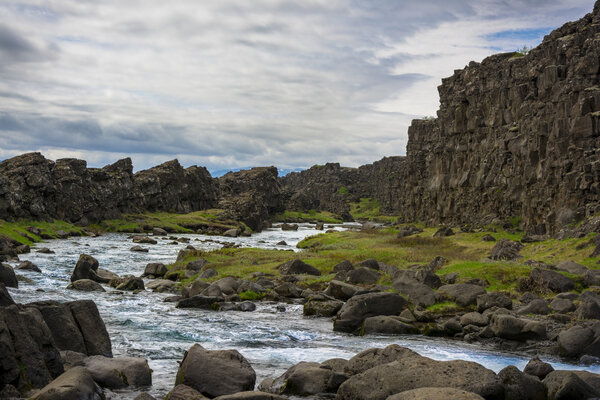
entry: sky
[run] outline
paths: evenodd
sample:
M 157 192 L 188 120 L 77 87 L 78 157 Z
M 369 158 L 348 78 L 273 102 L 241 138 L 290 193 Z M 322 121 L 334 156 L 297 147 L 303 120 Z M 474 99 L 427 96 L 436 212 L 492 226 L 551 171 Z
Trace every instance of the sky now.
M 435 115 L 439 105 L 437 86 L 456 69 L 495 53 L 539 45 L 545 34 L 568 21 L 579 19 L 593 8 L 594 0 L 306 0 L 290 1 L 268 0 L 101 0 L 0 0 L 0 160 L 26 152 L 39 151 L 50 159 L 73 157 L 87 160 L 89 166 L 99 167 L 130 156 L 137 171 L 176 158 L 185 166 L 200 165 L 212 170 L 269 165 L 292 169 L 330 162 L 356 167 L 388 156 L 405 154 L 408 127 L 412 119 Z

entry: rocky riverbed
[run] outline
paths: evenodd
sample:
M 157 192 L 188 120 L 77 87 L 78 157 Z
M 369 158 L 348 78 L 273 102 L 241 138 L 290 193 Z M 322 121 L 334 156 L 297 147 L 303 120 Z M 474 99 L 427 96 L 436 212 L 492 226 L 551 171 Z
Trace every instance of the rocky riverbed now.
M 316 233 L 313 225 L 303 225 L 296 231 L 284 231 L 278 228 L 270 229 L 251 237 L 229 238 L 218 238 L 199 235 L 178 235 L 178 240 L 157 240 L 157 244 L 139 244 L 149 252 L 131 252 L 132 238 L 124 234 L 108 234 L 97 238 L 85 237 L 51 241 L 37 246 L 31 253 L 19 256 L 21 260 L 29 260 L 40 268 L 41 273 L 29 270 L 17 270 L 17 274 L 24 277 L 17 289 L 8 290 L 17 303 L 28 303 L 46 300 L 73 301 L 88 299 L 94 300 L 105 323 L 112 343 L 114 357 L 141 357 L 147 359 L 153 371 L 152 377 L 153 385 L 147 391 L 159 399 L 172 389 L 179 364 L 184 354 L 195 342 L 210 350 L 235 349 L 249 360 L 257 375 L 257 384 L 267 378 L 277 378 L 291 366 L 302 361 L 319 362 L 334 358 L 348 359 L 366 349 L 394 344 L 405 346 L 422 355 L 438 360 L 457 360 L 474 361 L 496 372 L 511 364 L 522 369 L 531 356 L 512 353 L 499 353 L 490 348 L 445 339 L 403 335 L 390 336 L 374 335 L 360 337 L 332 331 L 331 319 L 302 317 L 302 305 L 298 303 L 259 302 L 254 312 L 228 311 L 218 312 L 207 310 L 175 308 L 174 303 L 163 301 L 171 295 L 144 290 L 137 293 L 115 290 L 104 284 L 106 292 L 84 292 L 66 289 L 80 254 L 85 253 L 97 258 L 101 267 L 121 276 L 129 274 L 140 276 L 149 262 L 172 262 L 180 250 L 188 246 L 207 250 L 227 246 L 240 245 L 294 251 L 296 243 L 306 236 Z M 108 398 L 133 398 L 140 392 L 127 389 L 105 391 Z M 599 368 L 565 364 L 556 359 L 548 359 L 558 369 L 583 369 L 600 372 Z M 38 252 L 43 247 L 49 251 Z M 334 229 L 346 229 L 340 225 Z

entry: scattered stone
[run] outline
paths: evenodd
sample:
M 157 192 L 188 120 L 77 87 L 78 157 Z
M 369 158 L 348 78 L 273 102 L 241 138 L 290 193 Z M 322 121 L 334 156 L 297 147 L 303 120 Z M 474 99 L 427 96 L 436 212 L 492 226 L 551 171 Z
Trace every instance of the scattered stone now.
M 132 291 L 141 290 L 145 290 L 143 279 L 138 277 L 130 276 L 126 276 L 122 278 L 114 279 L 109 282 L 110 286 L 114 287 L 119 290 Z
M 232 228 L 232 229 L 227 230 L 224 232 L 223 232 L 222 236 L 235 238 L 239 236 L 239 233 L 237 229 L 236 228 Z
M 134 243 L 145 244 L 151 244 L 153 245 L 158 243 L 156 240 L 150 237 L 146 236 L 133 236 L 132 240 Z
M 353 284 L 373 284 L 379 281 L 380 277 L 380 273 L 370 268 L 362 267 L 348 272 L 346 278 L 346 282 Z
M 534 268 L 530 274 L 530 278 L 532 282 L 542 287 L 557 293 L 563 292 L 567 292 L 575 288 L 573 281 L 569 278 L 557 272 L 549 270 Z
M 130 248 L 130 251 L 135 252 L 149 252 L 149 250 L 140 246 L 134 246 Z
M 512 241 L 508 239 L 500 239 L 497 243 L 492 250 L 489 258 L 493 260 L 514 260 L 521 257 L 519 253 L 524 247 L 524 245 L 516 241 Z
M 98 283 L 92 280 L 88 279 L 81 279 L 71 283 L 67 287 L 67 289 L 74 290 L 89 292 L 96 291 L 101 292 L 105 292 L 105 289 Z
M 167 236 L 168 234 L 169 233 L 165 230 L 161 228 L 157 227 L 153 227 L 152 232 L 153 235 L 156 236 Z
M 575 306 L 573 302 L 571 300 L 564 298 L 555 298 L 549 305 L 550 309 L 551 309 L 557 313 L 559 313 L 563 314 L 571 312 L 575 310 Z
M 203 271 L 202 271 L 198 277 L 200 279 L 209 279 L 213 277 L 218 276 L 218 272 L 214 269 L 212 268 L 208 268 Z
M 514 366 L 507 366 L 498 373 L 499 378 L 502 379 L 505 390 L 504 398 L 507 399 L 532 400 L 546 400 L 546 387 L 538 378 L 524 373 L 520 371 Z
M 580 305 L 575 312 L 575 316 L 579 319 L 586 320 L 595 320 L 600 319 L 600 306 L 597 301 L 587 298 L 589 299 L 584 299 Z
M 362 267 L 369 268 L 374 270 L 378 270 L 380 269 L 379 264 L 375 259 L 374 259 L 371 258 L 367 259 L 358 263 L 357 262 L 357 267 Z
M 108 280 L 99 276 L 97 273 L 98 267 L 99 265 L 97 259 L 89 255 L 85 254 L 81 254 L 71 276 L 71 282 L 82 279 L 89 279 L 95 281 L 99 283 L 108 283 Z
M 201 271 L 204 266 L 208 264 L 207 260 L 203 258 L 199 258 L 195 260 L 187 263 L 185 267 L 186 270 L 197 272 Z
M 524 341 L 532 339 L 539 340 L 546 339 L 546 325 L 542 322 L 531 320 L 517 318 L 510 315 L 502 314 L 495 314 L 492 318 L 492 328 L 495 336 L 502 338 L 511 340 Z
M 559 349 L 562 355 L 570 357 L 576 357 L 584 353 L 587 346 L 591 344 L 594 340 L 594 333 L 590 328 L 579 326 L 574 326 L 560 332 L 558 336 L 558 343 Z
M 329 296 L 330 296 L 339 300 L 345 301 L 349 299 L 357 293 L 362 288 L 349 284 L 335 280 L 331 280 L 329 284 L 324 293 Z
M 25 261 L 21 263 L 15 268 L 18 270 L 27 270 L 40 273 L 42 272 L 39 267 L 30 261 Z
M 275 245 L 282 246 L 287 246 L 287 242 L 283 240 L 279 242 Z
M 184 384 L 196 390 L 209 398 L 237 393 L 254 389 L 256 374 L 248 361 L 237 350 L 207 350 L 195 343 L 186 353 L 178 370 L 175 385 Z
M 246 391 L 244 392 L 240 392 L 230 395 L 220 396 L 212 400 L 287 400 L 287 398 L 275 394 L 258 391 Z
M 276 268 L 281 272 L 282 275 L 294 275 L 303 274 L 319 276 L 322 275 L 320 271 L 314 267 L 298 259 L 296 259 L 280 265 Z
M 525 367 L 523 372 L 530 375 L 535 376 L 542 380 L 551 372 L 555 369 L 548 363 L 542 361 L 537 357 L 533 357 L 528 363 Z
M 476 304 L 478 296 L 486 293 L 486 290 L 482 287 L 478 285 L 468 284 L 452 284 L 442 286 L 438 289 L 438 293 L 444 294 L 459 305 L 464 307 Z
M 413 356 L 420 357 L 417 353 L 405 347 L 402 347 L 396 344 L 391 344 L 384 348 L 371 348 L 358 353 L 349 360 L 345 371 L 350 375 L 355 375 L 366 371 L 377 366 L 387 364 L 404 358 Z
M 174 387 L 167 395 L 164 400 L 209 400 L 199 392 L 191 387 L 183 384 L 179 384 Z
M 281 230 L 284 231 L 297 231 L 298 229 L 298 225 L 296 224 L 291 224 L 283 223 L 281 226 Z
M 357 333 L 360 329 L 364 320 L 370 317 L 384 315 L 397 315 L 405 309 L 408 304 L 406 300 L 398 294 L 389 292 L 381 292 L 379 293 L 370 293 L 354 296 L 347 301 L 340 310 L 334 322 L 334 331 L 350 332 Z
M 328 299 L 323 296 L 313 296 L 304 304 L 303 311 L 303 315 L 307 316 L 326 317 L 332 317 L 336 315 L 339 310 L 340 310 L 344 303 L 338 300 Z
M 197 308 L 209 310 L 215 310 L 219 308 L 219 304 L 225 300 L 221 297 L 207 296 L 200 295 L 196 295 L 191 297 L 183 299 L 177 302 L 176 308 Z
M 524 315 L 530 314 L 541 315 L 546 315 L 551 312 L 546 301 L 542 299 L 535 299 L 530 302 L 526 305 L 518 310 L 517 314 Z
M 488 323 L 488 318 L 481 314 L 477 312 L 471 312 L 463 315 L 460 319 L 460 323 L 463 327 L 468 325 L 481 326 L 486 326 Z
M 148 263 L 145 268 L 142 276 L 144 277 L 148 276 L 152 276 L 156 278 L 162 277 L 167 273 L 167 269 L 165 265 L 162 263 Z

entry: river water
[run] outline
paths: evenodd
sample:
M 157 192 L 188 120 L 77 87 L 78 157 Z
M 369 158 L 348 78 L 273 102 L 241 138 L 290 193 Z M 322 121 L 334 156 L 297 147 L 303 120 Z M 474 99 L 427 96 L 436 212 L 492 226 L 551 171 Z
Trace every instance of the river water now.
M 383 347 L 393 343 L 408 347 L 425 356 L 440 360 L 460 359 L 477 362 L 497 372 L 509 364 L 523 369 L 530 356 L 498 352 L 462 342 L 416 336 L 375 336 L 359 337 L 333 332 L 331 319 L 322 318 L 303 318 L 301 305 L 285 305 L 285 312 L 278 312 L 275 303 L 258 303 L 257 311 L 246 313 L 233 311 L 217 312 L 189 309 L 176 309 L 174 303 L 162 302 L 169 294 L 154 293 L 147 290 L 138 294 L 117 291 L 107 287 L 107 293 L 73 291 L 64 289 L 70 282 L 70 276 L 80 254 L 89 254 L 98 259 L 101 267 L 121 275 L 130 274 L 138 276 L 143 273 L 145 265 L 150 262 L 173 263 L 180 249 L 185 248 L 187 244 L 171 245 L 169 240 L 161 240 L 155 245 L 141 245 L 149 249 L 148 254 L 129 251 L 133 244 L 126 234 L 107 234 L 96 238 L 85 237 L 49 241 L 36 246 L 50 248 L 55 254 L 32 253 L 20 256 L 21 260 L 30 260 L 40 267 L 42 274 L 26 271 L 16 272 L 31 279 L 34 283 L 20 283 L 19 289 L 8 289 L 15 301 L 21 303 L 44 300 L 70 301 L 80 299 L 91 299 L 95 301 L 105 322 L 112 342 L 114 356 L 134 356 L 147 358 L 153 371 L 153 386 L 147 391 L 158 398 L 163 398 L 173 386 L 178 365 L 185 351 L 197 342 L 208 349 L 237 349 L 250 361 L 257 373 L 257 384 L 264 378 L 278 376 L 292 365 L 302 361 L 322 361 L 335 357 L 348 358 L 363 350 L 373 347 Z M 213 249 L 221 247 L 219 240 L 236 243 L 242 246 L 297 251 L 295 245 L 305 237 L 319 233 L 310 225 L 302 224 L 298 231 L 282 231 L 277 228 L 272 228 L 247 238 L 220 238 L 201 235 L 176 235 L 188 238 L 193 246 L 200 249 Z M 583 367 L 546 359 L 558 369 L 585 369 L 600 374 L 600 367 Z M 132 399 L 138 392 L 127 391 L 116 393 L 107 391 L 107 399 Z M 276 245 L 282 240 L 286 242 L 286 246 Z M 345 230 L 349 225 L 335 227 Z

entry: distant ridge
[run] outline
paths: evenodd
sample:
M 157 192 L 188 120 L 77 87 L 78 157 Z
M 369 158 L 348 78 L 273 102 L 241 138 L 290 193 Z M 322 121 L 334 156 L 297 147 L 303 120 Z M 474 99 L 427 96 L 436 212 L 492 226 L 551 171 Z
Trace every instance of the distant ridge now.
M 212 177 L 218 178 L 228 173 L 229 172 L 237 172 L 243 170 L 248 170 L 252 168 L 253 167 L 240 167 L 242 168 L 229 169 L 211 170 L 209 171 Z M 306 169 L 302 168 L 290 169 L 281 168 L 278 168 L 278 176 L 280 177 L 285 176 L 290 173 L 293 172 L 300 172 Z

